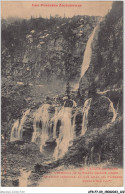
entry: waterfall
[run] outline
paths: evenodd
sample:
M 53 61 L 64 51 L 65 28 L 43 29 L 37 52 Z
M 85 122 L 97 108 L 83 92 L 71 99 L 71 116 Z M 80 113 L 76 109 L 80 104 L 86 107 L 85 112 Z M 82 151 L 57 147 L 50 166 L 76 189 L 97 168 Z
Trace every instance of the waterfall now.
M 20 141 L 22 139 L 23 131 L 24 124 L 26 120 L 28 113 L 29 115 L 30 109 L 29 109 L 25 112 L 24 112 L 21 120 L 20 123 L 18 130 L 18 137 Z
M 55 159 L 62 158 L 64 155 L 68 150 L 68 148 L 70 144 L 73 139 L 74 135 L 74 130 L 73 130 L 74 128 L 71 121 L 72 117 L 72 108 L 70 107 L 62 107 L 61 114 L 59 112 L 59 117 L 57 117 L 61 119 L 61 125 L 60 129 L 59 136 L 56 140 L 57 145 L 56 147 L 53 155 Z
M 81 135 L 84 135 L 86 133 L 87 129 L 88 119 L 88 115 L 91 103 L 92 99 L 93 98 L 90 98 L 86 100 L 84 104 L 83 111 L 83 117 L 82 126 Z
M 72 121 L 73 125 L 73 136 L 75 139 L 76 135 L 75 129 L 76 127 L 76 117 L 78 113 L 78 110 L 76 110 L 73 116 L 73 123 Z
M 113 117 L 111 121 L 112 122 L 114 122 L 116 120 L 117 114 L 116 110 L 115 109 L 112 101 L 107 97 L 103 96 L 105 98 L 110 102 L 109 107 L 109 112 L 112 112 L 113 113 Z
M 16 120 L 13 125 L 11 132 L 10 140 L 11 142 L 14 141 L 18 140 L 18 132 L 19 124 L 19 120 Z
M 89 98 L 89 99 L 85 101 L 83 109 L 83 115 L 82 128 L 81 135 L 84 135 L 87 130 L 88 118 L 88 114 L 90 109 L 92 98 Z M 113 102 L 107 97 L 103 96 L 103 98 L 105 98 L 110 102 L 109 107 L 109 112 L 112 112 L 113 113 L 113 117 L 112 118 L 111 123 L 115 121 L 117 116 L 117 114 L 114 107 Z
M 25 123 L 28 113 L 29 115 L 30 109 L 28 109 L 28 110 L 24 112 L 21 121 L 20 119 L 20 123 L 19 120 L 16 120 L 13 125 L 11 132 L 10 141 L 22 140 L 23 132 L 24 123 Z
M 89 66 L 91 61 L 92 49 L 91 45 L 94 37 L 95 35 L 96 30 L 98 26 L 98 24 L 94 29 L 90 36 L 86 45 L 85 52 L 84 51 L 83 61 L 81 67 L 81 73 L 80 78 L 77 84 L 75 84 L 74 89 L 77 90 L 79 86 L 79 83 L 81 79 L 87 70 Z
M 91 61 L 92 49 L 91 45 L 96 31 L 97 27 L 98 26 L 96 26 L 93 31 L 88 40 L 84 54 L 82 66 L 81 71 L 81 77 L 79 78 L 82 78 L 89 66 Z
M 56 138 L 57 137 L 56 133 L 57 134 L 56 132 L 58 120 L 61 118 L 62 110 L 61 111 L 59 107 L 55 107 L 55 112 L 54 116 L 51 120 L 51 122 L 52 122 L 54 127 L 53 128 L 53 138 Z M 60 111 L 59 112 L 59 110 L 60 110 Z
M 32 142 L 34 142 L 40 146 L 40 150 L 41 152 L 43 151 L 43 147 L 46 143 L 47 139 L 48 141 L 50 137 L 50 130 L 53 129 L 52 132 L 51 137 L 56 140 L 56 143 L 57 145 L 54 151 L 53 157 L 56 159 L 62 157 L 67 152 L 68 148 L 74 137 L 74 129 L 75 131 L 74 123 L 74 121 L 72 125 L 72 107 L 55 107 L 55 111 L 54 115 L 50 120 L 49 109 L 50 105 L 46 104 L 43 105 L 37 110 L 34 115 L 34 121 L 33 125 L 34 131 L 32 137 Z M 58 126 L 58 121 L 60 121 L 60 126 Z M 57 133 L 58 130 L 58 135 Z
M 49 110 L 48 112 L 50 105 L 48 104 L 44 104 L 35 112 L 34 116 L 34 120 L 33 125 L 34 131 L 32 137 L 32 142 L 36 142 L 35 143 L 40 145 L 40 151 L 42 151 L 42 148 L 46 141 L 48 140 L 49 136 Z

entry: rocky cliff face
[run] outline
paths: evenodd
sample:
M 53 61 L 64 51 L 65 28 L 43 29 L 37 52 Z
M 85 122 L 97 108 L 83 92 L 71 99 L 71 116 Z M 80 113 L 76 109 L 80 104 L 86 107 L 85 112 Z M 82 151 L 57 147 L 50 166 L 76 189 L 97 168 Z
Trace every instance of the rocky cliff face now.
M 123 31 L 123 2 L 114 2 L 111 10 L 101 22 L 97 30 L 92 46 L 92 53 L 90 66 L 85 74 L 82 78 L 80 82 L 80 92 L 83 96 L 84 95 L 86 90 L 89 90 L 90 86 L 95 85 L 97 91 L 112 90 L 116 90 L 121 88 L 123 84 Z
M 58 95 L 62 92 L 64 92 L 65 82 L 68 78 L 72 81 L 79 79 L 82 61 L 87 41 L 92 31 L 97 24 L 100 18 L 98 17 L 80 16 L 76 16 L 72 18 L 59 18 L 59 17 L 47 19 L 39 18 L 32 18 L 29 20 L 2 20 L 2 66 L 2 122 L 7 122 L 8 128 L 7 126 L 9 132 L 14 119 L 18 119 L 22 115 L 22 111 L 35 106 L 41 104 L 46 95 L 53 96 Z M 49 82 L 49 85 L 45 84 Z
M 50 18 L 50 20 L 41 18 L 35 19 L 32 18 L 28 21 L 19 21 L 9 25 L 4 20 L 2 24 L 2 129 L 1 131 L 3 136 L 2 143 L 2 149 L 4 146 L 4 136 L 7 141 L 7 173 L 9 173 L 10 177 L 15 176 L 12 169 L 16 169 L 18 175 L 18 167 L 32 169 L 32 165 L 36 164 L 34 167 L 35 171 L 40 171 L 44 174 L 47 170 L 59 165 L 76 166 L 103 163 L 122 166 L 123 158 L 123 138 L 122 99 L 122 80 L 123 62 L 122 57 L 123 45 L 123 24 L 122 2 L 115 2 L 112 9 L 99 25 L 92 46 L 92 54 L 90 66 L 83 77 L 81 78 L 79 90 L 76 97 L 77 104 L 80 108 L 76 116 L 76 135 L 80 134 L 81 126 L 83 119 L 82 111 L 85 99 L 93 97 L 88 114 L 88 124 L 86 134 L 75 139 L 63 159 L 44 166 L 44 158 L 35 144 L 27 142 L 10 143 L 10 134 L 14 121 L 21 118 L 24 111 L 29 107 L 32 113 L 42 105 L 45 94 L 50 96 L 53 89 L 53 96 L 60 95 L 60 91 L 63 92 L 62 99 L 64 95 L 61 84 L 58 91 L 51 88 L 50 82 L 57 80 L 68 81 L 66 80 L 75 81 L 79 80 L 82 61 L 87 41 L 92 31 L 97 24 L 99 19 L 98 17 L 79 16 L 72 18 Z M 31 140 L 31 134 L 33 131 L 33 118 L 31 114 L 24 125 L 24 141 Z M 115 109 L 115 114 L 110 108 L 114 105 Z M 117 116 L 112 122 L 113 114 Z M 23 82 L 23 85 L 18 85 L 17 82 Z M 38 84 L 42 82 L 45 88 Z M 44 83 L 49 82 L 49 87 Z M 2 155 L 6 152 L 3 148 Z M 74 92 L 71 97 L 75 98 Z M 53 97 L 53 102 L 55 101 Z M 4 165 L 4 156 L 3 163 Z
M 54 80 L 58 79 L 63 81 L 69 79 L 73 81 L 77 80 L 79 78 L 82 61 L 86 43 L 93 29 L 98 23 L 99 17 L 80 16 L 76 16 L 72 18 L 52 18 L 48 19 L 38 18 L 34 19 L 19 21 L 12 23 L 8 25 L 4 20 L 2 23 L 2 76 L 11 76 L 14 80 L 18 81 L 33 82 L 45 82 Z

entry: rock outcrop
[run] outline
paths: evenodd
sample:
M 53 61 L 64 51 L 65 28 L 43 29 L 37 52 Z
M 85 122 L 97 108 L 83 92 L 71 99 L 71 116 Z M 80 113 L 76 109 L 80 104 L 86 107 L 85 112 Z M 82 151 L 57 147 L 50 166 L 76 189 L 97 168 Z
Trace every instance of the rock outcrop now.
M 2 76 L 11 76 L 14 80 L 18 81 L 22 81 L 29 82 L 46 82 L 58 79 L 63 81 L 69 78 L 73 81 L 77 80 L 79 78 L 83 56 L 87 41 L 93 29 L 97 24 L 100 17 L 79 16 L 75 16 L 72 18 L 53 18 L 47 19 L 39 18 L 14 22 L 9 25 L 5 24 L 5 20 L 2 26 Z

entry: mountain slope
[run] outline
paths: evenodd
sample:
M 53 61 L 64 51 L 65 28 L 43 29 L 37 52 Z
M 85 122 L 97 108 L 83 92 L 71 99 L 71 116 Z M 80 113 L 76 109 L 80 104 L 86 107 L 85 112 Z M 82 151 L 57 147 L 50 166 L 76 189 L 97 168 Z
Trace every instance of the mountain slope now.
M 92 46 L 92 54 L 90 66 L 85 74 L 82 78 L 80 82 L 80 94 L 84 94 L 86 89 L 87 89 L 93 84 L 95 85 L 96 89 L 101 91 L 114 89 L 121 88 L 121 87 L 123 83 L 123 51 L 123 2 L 114 2 L 111 10 L 103 20 L 100 24 L 98 31 L 94 39 Z

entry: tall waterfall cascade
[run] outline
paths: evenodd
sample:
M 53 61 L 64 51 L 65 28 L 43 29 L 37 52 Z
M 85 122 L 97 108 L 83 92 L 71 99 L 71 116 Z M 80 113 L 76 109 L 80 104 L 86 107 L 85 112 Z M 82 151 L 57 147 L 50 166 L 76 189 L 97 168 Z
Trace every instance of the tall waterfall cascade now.
M 92 49 L 92 44 L 95 34 L 96 30 L 98 26 L 98 24 L 94 29 L 90 36 L 86 45 L 85 52 L 84 51 L 83 61 L 81 67 L 81 73 L 80 78 L 81 79 L 87 70 L 89 66 L 91 61 Z M 77 90 L 78 89 L 80 80 L 79 80 L 77 84 L 75 84 L 74 89 Z
M 81 79 L 87 70 L 89 66 L 91 61 L 92 49 L 92 44 L 95 34 L 96 30 L 98 26 L 96 26 L 93 31 L 88 40 L 84 54 L 82 66 L 81 71 L 81 75 L 80 77 Z

